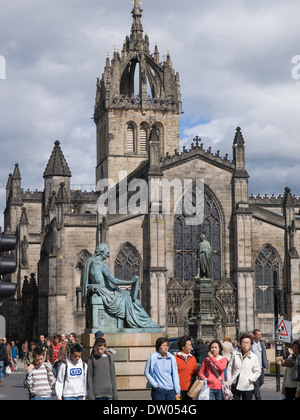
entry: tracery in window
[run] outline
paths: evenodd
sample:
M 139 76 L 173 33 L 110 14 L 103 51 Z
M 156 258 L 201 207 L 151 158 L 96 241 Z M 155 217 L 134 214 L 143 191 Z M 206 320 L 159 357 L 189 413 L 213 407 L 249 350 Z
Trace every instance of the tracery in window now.
M 257 312 L 273 312 L 273 290 L 274 292 L 273 283 L 273 273 L 274 269 L 279 270 L 279 262 L 275 252 L 268 244 L 263 249 L 258 255 L 255 264 L 255 287 L 256 309 Z
M 196 250 L 200 242 L 200 235 L 203 233 L 211 245 L 213 252 L 211 259 L 211 267 L 210 271 L 212 279 L 217 282 L 221 280 L 221 222 L 219 209 L 215 201 L 209 193 L 205 190 L 204 195 L 204 219 L 202 225 L 186 225 L 185 220 L 188 216 L 184 213 L 175 215 L 174 228 L 174 276 L 185 281 L 191 281 L 196 274 Z M 192 198 L 193 206 L 196 206 L 196 186 L 193 187 Z M 183 199 L 182 197 L 182 208 L 184 209 Z
M 131 280 L 135 275 L 140 276 L 141 269 L 140 268 L 140 260 L 137 252 L 133 246 L 127 243 L 119 252 L 115 261 L 115 277 L 120 279 L 127 280 Z

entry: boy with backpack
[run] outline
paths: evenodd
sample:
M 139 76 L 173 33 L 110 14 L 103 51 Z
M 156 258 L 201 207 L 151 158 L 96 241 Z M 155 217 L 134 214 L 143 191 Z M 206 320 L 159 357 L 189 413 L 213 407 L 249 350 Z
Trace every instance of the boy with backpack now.
M 114 363 L 110 355 L 106 353 L 107 348 L 106 345 L 106 340 L 103 338 L 99 338 L 95 340 L 94 351 L 88 362 L 88 400 L 118 400 L 118 396 L 115 378 L 115 370 Z
M 62 362 L 60 366 L 57 378 L 56 387 L 55 389 L 58 400 L 84 400 L 86 396 L 87 370 L 87 364 L 81 360 L 81 356 L 82 352 L 82 348 L 79 344 L 75 344 L 71 346 L 70 355 L 67 359 Z
M 33 353 L 33 362 L 29 365 L 24 383 L 24 385 L 28 388 L 29 392 L 29 400 L 52 400 L 51 396 L 52 392 L 52 387 L 55 383 L 55 378 L 53 374 L 51 364 L 44 362 L 44 353 L 43 348 L 34 348 Z

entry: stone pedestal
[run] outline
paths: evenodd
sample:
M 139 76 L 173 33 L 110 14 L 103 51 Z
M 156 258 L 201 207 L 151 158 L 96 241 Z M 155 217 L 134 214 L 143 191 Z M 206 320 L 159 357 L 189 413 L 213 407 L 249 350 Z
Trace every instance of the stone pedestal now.
M 116 354 L 112 356 L 115 364 L 117 391 L 140 390 L 145 390 L 147 382 L 144 372 L 146 362 L 151 353 L 155 352 L 155 342 L 160 337 L 166 337 L 166 334 L 162 332 L 137 332 L 132 329 L 123 329 L 118 332 L 112 333 L 106 333 L 105 336 L 107 347 L 115 350 Z M 94 337 L 94 333 L 85 332 L 81 337 L 83 348 L 83 360 L 87 361 L 91 354 L 95 339 Z
M 208 340 L 210 341 L 217 337 L 217 323 L 215 305 L 215 290 L 212 279 L 195 277 L 193 291 L 194 297 L 192 309 L 192 316 L 188 325 L 191 337 L 195 339 L 195 340 L 200 338 L 205 341 Z

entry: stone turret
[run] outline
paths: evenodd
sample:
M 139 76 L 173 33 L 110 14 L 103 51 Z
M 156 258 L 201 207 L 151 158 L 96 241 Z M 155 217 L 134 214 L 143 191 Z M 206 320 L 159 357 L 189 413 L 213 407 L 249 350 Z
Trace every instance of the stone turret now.
M 65 185 L 67 190 L 70 191 L 70 186 L 71 172 L 61 149 L 59 141 L 55 141 L 53 150 L 49 160 L 43 176 L 45 181 L 45 200 L 47 205 L 51 196 L 53 191 L 58 192 L 62 181 Z

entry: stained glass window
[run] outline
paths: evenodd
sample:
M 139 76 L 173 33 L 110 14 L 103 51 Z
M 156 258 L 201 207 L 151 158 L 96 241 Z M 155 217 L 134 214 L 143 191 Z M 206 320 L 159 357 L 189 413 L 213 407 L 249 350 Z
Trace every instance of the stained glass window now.
M 203 233 L 211 245 L 213 253 L 211 260 L 211 268 L 210 272 L 212 276 L 213 280 L 217 282 L 221 280 L 221 226 L 219 210 L 215 201 L 206 190 L 204 193 L 204 219 L 202 225 L 188 225 L 184 222 L 187 216 L 185 213 L 175 215 L 174 226 L 174 273 L 175 277 L 188 281 L 192 280 L 196 273 L 196 250 L 200 242 L 200 235 Z M 196 186 L 194 186 L 192 196 L 193 206 L 196 206 Z M 184 203 L 182 207 L 184 210 Z

